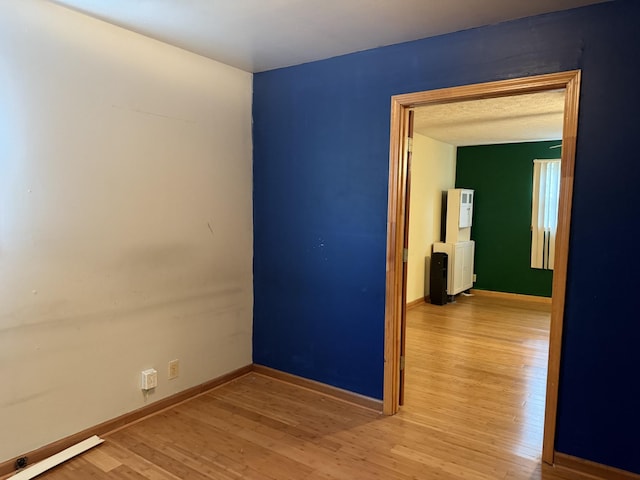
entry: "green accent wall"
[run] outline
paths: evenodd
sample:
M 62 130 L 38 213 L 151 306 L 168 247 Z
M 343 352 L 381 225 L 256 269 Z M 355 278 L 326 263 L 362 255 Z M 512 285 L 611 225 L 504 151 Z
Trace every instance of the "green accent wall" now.
M 474 288 L 484 290 L 550 297 L 552 290 L 552 271 L 530 268 L 532 185 L 534 159 L 560 158 L 560 148 L 549 149 L 554 145 L 559 145 L 558 141 L 461 147 L 457 149 L 456 188 L 470 188 L 475 190 L 475 198 L 471 238 L 476 242 L 475 271 L 477 278 Z

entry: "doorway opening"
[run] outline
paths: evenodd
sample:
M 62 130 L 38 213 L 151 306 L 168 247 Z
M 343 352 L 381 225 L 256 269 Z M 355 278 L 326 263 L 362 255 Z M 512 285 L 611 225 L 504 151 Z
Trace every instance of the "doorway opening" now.
M 383 407 L 386 415 L 398 412 L 402 390 L 401 356 L 406 325 L 403 321 L 406 312 L 405 283 L 406 276 L 404 242 L 406 234 L 408 187 L 408 144 L 406 140 L 410 128 L 409 111 L 420 106 L 447 104 L 464 101 L 506 97 L 555 90 L 564 90 L 564 112 L 562 142 L 562 159 L 558 221 L 553 279 L 544 427 L 542 458 L 546 463 L 553 463 L 562 327 L 565 298 L 570 218 L 577 129 L 580 71 L 572 71 L 559 73 L 400 95 L 392 97 L 388 217 L 386 299 L 385 322 L 385 357 Z

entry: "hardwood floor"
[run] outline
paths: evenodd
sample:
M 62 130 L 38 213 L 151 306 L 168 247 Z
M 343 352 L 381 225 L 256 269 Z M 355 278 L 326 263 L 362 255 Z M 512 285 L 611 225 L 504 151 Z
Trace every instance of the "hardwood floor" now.
M 424 304 L 409 311 L 407 329 L 407 384 L 404 407 L 400 413 L 402 417 L 429 426 L 431 439 L 445 451 L 458 457 L 457 466 L 470 469 L 469 475 L 479 473 L 487 476 L 477 478 L 539 478 L 533 475 L 540 463 L 542 444 L 550 311 L 550 304 L 515 299 L 478 296 L 458 296 L 456 303 L 440 306 Z
M 422 305 L 410 310 L 408 321 L 406 404 L 398 415 L 390 417 L 255 373 L 250 374 L 189 401 L 105 436 L 106 443 L 41 476 L 47 480 L 82 479 L 217 479 L 294 480 L 351 479 L 554 480 L 565 478 L 549 467 L 542 468 L 540 462 L 549 305 L 483 297 L 461 297 L 457 303 L 444 306 Z

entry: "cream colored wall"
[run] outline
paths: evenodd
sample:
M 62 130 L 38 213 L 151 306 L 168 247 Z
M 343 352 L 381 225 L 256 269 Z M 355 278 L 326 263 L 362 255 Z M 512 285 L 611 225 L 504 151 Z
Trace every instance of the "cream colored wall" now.
M 246 365 L 252 362 L 252 211 L 251 74 L 215 62 L 39 0 L 0 2 L 0 427 L 0 462 Z M 152 367 L 159 371 L 159 387 L 145 399 L 139 387 L 141 370 Z M 167 362 L 179 358 L 180 377 L 167 381 Z
M 408 269 L 407 302 L 411 302 L 424 297 L 424 287 L 425 257 L 431 255 L 431 248 L 433 243 L 439 241 L 440 229 L 441 196 L 443 190 L 455 187 L 456 147 L 430 138 L 420 134 L 414 133 L 411 177 Z

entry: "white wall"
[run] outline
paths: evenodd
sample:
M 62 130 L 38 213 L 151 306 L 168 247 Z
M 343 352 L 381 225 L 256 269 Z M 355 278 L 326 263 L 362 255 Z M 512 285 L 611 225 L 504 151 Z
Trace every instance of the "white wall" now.
M 433 243 L 439 241 L 440 235 L 441 213 L 441 199 L 442 191 L 455 187 L 456 147 L 433 139 L 414 132 L 411 176 L 408 271 L 407 294 L 407 302 L 411 302 L 424 297 L 425 256 L 430 256 Z
M 252 307 L 252 229 L 251 74 L 218 63 L 126 31 L 41 0 L 0 1 L 0 462 L 251 363 Z M 139 386 L 140 371 L 151 366 L 159 371 L 159 388 L 145 400 Z M 167 381 L 167 361 L 180 359 L 180 378 Z

